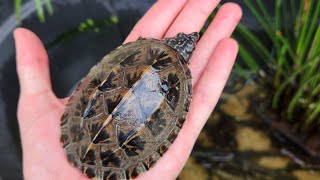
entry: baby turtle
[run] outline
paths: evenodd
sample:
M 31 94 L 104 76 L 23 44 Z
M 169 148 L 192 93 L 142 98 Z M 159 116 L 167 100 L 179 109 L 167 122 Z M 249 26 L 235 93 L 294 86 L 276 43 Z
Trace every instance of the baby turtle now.
M 199 34 L 195 32 L 190 34 L 179 33 L 176 37 L 159 40 L 140 38 L 136 41 L 121 46 L 111 52 L 102 59 L 100 63 L 93 67 L 79 85 L 69 100 L 61 120 L 61 140 L 69 161 L 89 178 L 104 179 L 132 179 L 152 167 L 165 152 L 177 136 L 186 118 L 192 94 L 192 84 L 190 71 L 187 65 L 196 43 L 199 38 Z

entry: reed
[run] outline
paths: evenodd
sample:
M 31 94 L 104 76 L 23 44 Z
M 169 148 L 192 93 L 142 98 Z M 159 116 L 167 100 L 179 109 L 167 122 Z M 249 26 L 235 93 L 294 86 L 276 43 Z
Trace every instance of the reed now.
M 234 67 L 246 78 L 254 73 L 259 79 L 260 85 L 267 86 L 268 94 L 272 95 L 272 102 L 270 106 L 281 111 L 284 118 L 290 121 L 298 120 L 297 118 L 303 119 L 304 126 L 314 123 L 320 124 L 320 28 L 319 24 L 320 16 L 320 1 L 316 0 L 302 0 L 298 2 L 294 0 L 285 1 L 281 0 L 275 0 L 274 14 L 270 14 L 266 8 L 265 1 L 259 0 L 243 0 L 244 4 L 248 7 L 261 26 L 264 36 L 258 35 L 241 24 L 237 25 L 236 34 L 242 39 L 239 43 L 239 56 L 242 60 Z
M 44 23 L 45 21 L 45 14 L 43 4 L 44 3 L 45 8 L 47 11 L 49 15 L 51 15 L 53 14 L 53 10 L 51 2 L 51 0 L 34 0 L 34 2 L 37 12 L 38 17 L 40 22 Z M 18 22 L 21 23 L 21 10 L 22 0 L 14 0 L 14 4 L 15 14 Z

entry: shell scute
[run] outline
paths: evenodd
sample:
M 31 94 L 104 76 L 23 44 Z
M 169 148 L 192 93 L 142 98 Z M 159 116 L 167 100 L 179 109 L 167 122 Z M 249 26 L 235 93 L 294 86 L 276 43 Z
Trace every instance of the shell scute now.
M 123 67 L 129 67 L 136 66 L 140 64 L 144 63 L 144 59 L 142 57 L 141 59 L 142 50 L 139 50 L 139 49 L 135 51 L 124 59 L 124 60 L 120 62 L 120 65 Z
M 120 167 L 121 163 L 120 157 L 122 156 L 119 153 L 120 151 L 113 152 L 112 150 L 105 150 L 107 151 L 102 151 L 100 152 L 100 156 L 102 163 L 103 166 L 108 167 Z
M 105 81 L 98 87 L 98 90 L 104 92 L 109 91 L 115 89 L 119 87 L 123 84 L 123 75 L 124 71 L 122 67 L 118 66 L 118 67 L 112 69 Z

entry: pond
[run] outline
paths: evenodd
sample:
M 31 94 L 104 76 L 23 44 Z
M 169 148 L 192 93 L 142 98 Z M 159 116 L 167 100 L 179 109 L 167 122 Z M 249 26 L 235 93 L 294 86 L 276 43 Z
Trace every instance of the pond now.
M 234 71 L 228 81 L 231 86 L 227 86 L 222 95 L 218 104 L 200 135 L 193 150 L 192 154 L 180 175 L 180 179 L 226 179 L 230 180 L 237 179 L 287 179 L 289 180 L 304 179 L 308 180 L 313 179 L 320 179 L 320 162 L 318 158 L 308 156 L 304 151 L 304 148 L 297 145 L 297 143 L 293 142 L 284 134 L 276 129 L 272 128 L 255 109 L 257 105 L 253 100 L 260 93 L 258 86 L 251 81 L 248 82 L 239 80 L 239 75 Z

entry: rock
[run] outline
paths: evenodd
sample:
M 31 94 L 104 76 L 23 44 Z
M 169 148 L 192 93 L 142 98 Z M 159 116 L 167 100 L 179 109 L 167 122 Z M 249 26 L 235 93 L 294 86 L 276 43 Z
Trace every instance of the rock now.
M 190 157 L 187 162 L 180 174 L 179 177 L 180 180 L 204 180 L 208 179 L 209 176 L 208 173 L 200 164 L 196 163 L 196 160 L 192 157 Z
M 291 160 L 285 157 L 262 157 L 258 160 L 258 164 L 263 167 L 265 168 L 272 169 L 282 169 L 287 167 L 290 161 Z
M 303 170 L 297 170 L 293 172 L 294 176 L 295 176 L 300 180 L 319 180 L 320 178 L 320 173 L 319 171 Z
M 236 132 L 236 139 L 238 146 L 238 150 L 243 151 L 251 150 L 256 151 L 267 151 L 271 149 L 271 141 L 267 135 L 260 131 L 256 130 L 252 128 L 246 127 L 239 127 Z
M 206 131 L 201 131 L 201 132 L 198 138 L 196 143 L 202 147 L 207 148 L 213 148 L 213 142 L 209 136 L 208 135 Z
M 223 100 L 224 98 L 225 102 L 220 104 L 219 108 L 226 114 L 235 118 L 238 120 L 252 120 L 254 117 L 254 115 L 248 111 L 251 103 L 249 96 L 256 92 L 256 87 L 252 85 L 248 85 L 235 94 L 231 95 L 227 94 L 222 94 L 222 98 Z

